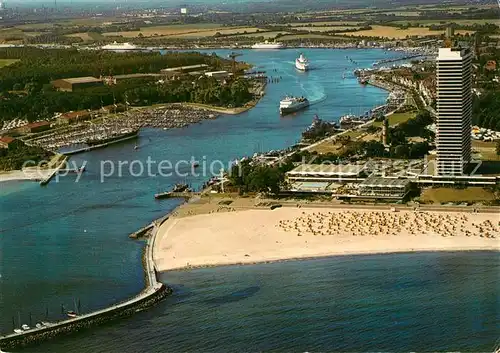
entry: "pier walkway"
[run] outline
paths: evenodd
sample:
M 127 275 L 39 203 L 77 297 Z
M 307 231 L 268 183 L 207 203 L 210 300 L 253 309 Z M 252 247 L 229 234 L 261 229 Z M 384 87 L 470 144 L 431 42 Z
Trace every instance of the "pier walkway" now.
M 120 139 L 115 140 L 105 143 L 82 148 L 61 153 L 67 156 L 68 156 L 77 154 L 91 151 L 92 150 L 106 147 L 112 144 L 113 144 L 125 141 L 132 139 L 137 138 L 137 135 L 133 135 L 135 136 L 130 136 Z

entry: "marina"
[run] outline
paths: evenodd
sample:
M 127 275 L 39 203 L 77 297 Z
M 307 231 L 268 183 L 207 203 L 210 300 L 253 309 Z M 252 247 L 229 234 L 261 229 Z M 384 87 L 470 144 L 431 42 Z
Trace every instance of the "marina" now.
M 50 150 L 57 151 L 63 148 L 63 153 L 69 155 L 86 152 L 112 144 L 137 138 L 139 129 L 148 127 L 165 129 L 182 128 L 209 119 L 215 119 L 219 114 L 202 108 L 186 107 L 180 104 L 174 104 L 155 108 L 137 109 L 132 109 L 112 117 L 103 117 L 101 122 L 96 123 L 92 121 L 82 122 L 42 134 L 26 138 L 25 142 L 30 145 L 39 146 Z M 73 146 L 77 148 L 66 148 Z

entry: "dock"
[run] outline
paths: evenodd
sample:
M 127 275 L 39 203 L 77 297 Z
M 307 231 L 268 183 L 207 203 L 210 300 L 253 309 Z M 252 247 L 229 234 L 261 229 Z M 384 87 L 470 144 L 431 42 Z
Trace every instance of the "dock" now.
M 135 136 L 130 136 L 105 143 L 82 148 L 75 150 L 64 152 L 61 153 L 65 155 L 68 156 L 86 152 L 97 149 L 106 147 L 113 144 L 137 138 L 137 135 L 133 135 Z
M 154 305 L 172 293 L 172 289 L 158 281 L 153 256 L 154 245 L 159 227 L 169 216 L 166 216 L 152 222 L 151 236 L 148 238 L 143 257 L 143 262 L 146 281 L 146 287 L 137 295 L 125 301 L 106 308 L 65 320 L 54 323 L 47 323 L 43 327 L 30 329 L 20 333 L 14 333 L 4 336 L 0 336 L 0 350 L 16 350 L 31 345 L 36 345 L 60 335 L 73 333 L 89 327 L 94 327 L 98 325 L 130 315 L 148 308 Z
M 62 162 L 55 168 L 44 178 L 38 183 L 42 186 L 43 186 L 47 185 L 53 178 L 56 174 L 57 175 L 60 171 L 66 164 L 68 157 L 64 157 L 62 160 Z
M 168 192 L 159 193 L 154 195 L 157 200 L 161 199 L 170 198 L 178 198 L 189 199 L 196 196 L 201 196 L 201 193 L 197 192 L 189 191 L 176 192 L 172 191 L 168 191 Z

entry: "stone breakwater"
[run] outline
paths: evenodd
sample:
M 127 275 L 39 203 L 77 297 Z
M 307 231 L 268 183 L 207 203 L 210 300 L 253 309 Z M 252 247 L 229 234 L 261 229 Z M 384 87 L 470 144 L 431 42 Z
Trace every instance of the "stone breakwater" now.
M 144 250 L 143 261 L 146 284 L 145 289 L 136 296 L 126 301 L 104 309 L 70 319 L 55 323 L 47 323 L 44 327 L 30 330 L 20 333 L 16 333 L 0 337 L 0 350 L 10 350 L 22 348 L 31 345 L 39 344 L 60 335 L 73 333 L 84 329 L 102 324 L 109 321 L 132 315 L 137 312 L 142 311 L 154 305 L 172 293 L 172 289 L 164 284 L 158 282 L 153 257 L 153 251 L 157 230 L 159 226 L 168 217 L 164 217 L 152 223 L 153 229 Z

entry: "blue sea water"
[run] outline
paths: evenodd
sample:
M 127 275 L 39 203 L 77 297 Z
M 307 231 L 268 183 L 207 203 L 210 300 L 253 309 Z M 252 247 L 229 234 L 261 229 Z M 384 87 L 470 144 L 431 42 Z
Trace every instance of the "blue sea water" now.
M 461 352 L 491 352 L 499 333 L 500 309 L 498 268 L 500 257 L 499 252 L 447 253 L 431 253 L 336 257 L 314 260 L 245 266 L 236 266 L 163 273 L 160 279 L 173 286 L 175 294 L 152 309 L 125 320 L 52 342 L 25 352 L 70 352 L 79 353 L 102 352 L 116 353 L 210 352 L 361 352 L 371 351 L 412 352 L 446 351 Z
M 79 155 L 71 159 L 78 164 L 87 162 L 87 171 L 77 184 L 72 177 L 65 177 L 42 188 L 37 183 L 23 182 L 0 183 L 0 332 L 11 332 L 14 324 L 29 323 L 30 313 L 33 322 L 45 319 L 47 309 L 49 320 L 61 319 L 63 310 L 72 310 L 79 301 L 82 311 L 90 311 L 125 299 L 140 291 L 144 284 L 140 259 L 143 243 L 127 239 L 128 234 L 171 210 L 179 203 L 175 200 L 154 201 L 153 194 L 184 180 L 198 186 L 209 177 L 136 177 L 126 168 L 101 182 L 101 165 L 102 161 L 165 160 L 173 161 L 188 160 L 193 156 L 200 160 L 229 162 L 235 158 L 261 151 L 286 147 L 296 142 L 315 114 L 326 120 L 334 120 L 346 113 L 361 113 L 384 102 L 387 93 L 376 88 L 360 86 L 352 74 L 342 81 L 342 74 L 347 68 L 350 73 L 355 68 L 344 56 L 351 56 L 362 68 L 390 55 L 381 50 L 347 50 L 313 49 L 303 51 L 316 68 L 306 73 L 297 72 L 292 64 L 299 51 L 293 50 L 271 51 L 243 51 L 242 59 L 273 76 L 281 76 L 280 83 L 267 85 L 266 94 L 255 108 L 239 116 L 225 116 L 186 128 L 166 131 L 154 129 L 141 130 L 138 142 L 140 149 L 135 151 L 133 141 Z M 289 301 L 283 288 L 294 288 L 299 271 L 281 278 L 283 270 L 310 266 L 308 262 L 292 263 L 206 270 L 164 274 L 165 283 L 176 285 L 176 294 L 158 307 L 131 320 L 114 324 L 103 331 L 96 330 L 71 339 L 40 347 L 40 352 L 122 352 L 182 351 L 203 348 L 188 335 L 207 333 L 206 341 L 216 348 L 212 328 L 222 325 L 226 335 L 251 336 L 252 330 L 245 332 L 245 318 L 250 317 L 269 329 L 273 327 L 270 317 L 293 312 L 312 292 L 321 304 L 322 283 L 330 278 L 330 269 L 318 270 L 301 293 Z M 447 269 L 461 292 L 472 286 L 468 303 L 438 301 L 442 313 L 448 310 L 470 310 L 471 315 L 483 315 L 488 329 L 472 347 L 485 346 L 492 339 L 491 326 L 498 328 L 498 285 L 491 285 L 493 274 L 480 269 L 482 262 L 478 260 L 472 279 L 462 267 Z M 256 298 L 265 293 L 281 293 L 283 304 L 274 303 L 272 313 L 264 313 L 260 321 L 254 310 L 265 307 L 268 299 L 264 299 L 258 304 L 248 300 L 240 301 L 254 306 L 239 312 L 233 307 L 214 323 L 210 321 L 218 316 L 214 302 L 206 307 L 207 319 L 197 321 L 199 305 L 190 305 L 190 293 L 208 300 L 214 297 L 224 298 L 245 288 Z M 286 118 L 279 118 L 278 100 L 285 94 L 304 95 L 315 103 L 308 109 Z M 222 351 L 239 350 L 276 349 L 291 346 L 284 339 L 281 345 L 273 337 L 274 347 L 252 346 L 245 349 L 241 340 L 219 337 Z M 417 257 L 405 264 L 409 282 L 417 293 L 427 292 L 426 282 L 415 281 L 411 273 L 418 275 L 418 267 L 425 265 L 426 257 Z M 280 280 L 275 286 L 270 280 L 266 286 L 257 281 L 263 271 Z M 387 269 L 399 264 L 380 256 L 372 261 Z M 308 333 L 317 346 L 325 334 L 319 329 Z M 381 285 L 385 279 L 385 272 L 374 274 L 372 286 Z M 459 254 L 459 258 L 466 262 L 488 255 Z M 489 268 L 498 272 L 498 255 L 489 262 Z M 456 338 L 437 335 L 446 342 L 457 342 Z M 376 316 L 378 302 L 367 308 Z M 404 304 L 397 302 L 393 310 L 404 310 Z M 283 337 L 292 334 L 281 324 Z M 357 284 L 357 290 L 363 291 L 365 279 Z M 477 303 L 485 301 L 491 305 L 477 308 Z M 153 341 L 163 337 L 161 349 Z M 488 283 L 488 291 L 475 284 Z M 208 284 L 214 279 L 218 284 L 211 289 Z M 460 292 L 452 295 L 463 298 L 465 294 Z M 307 328 L 310 323 L 307 318 L 302 326 Z M 216 51 L 221 55 L 227 55 L 229 51 Z M 169 325 L 165 316 L 175 320 Z M 423 318 L 414 312 L 417 321 Z M 460 329 L 463 334 L 471 331 Z M 361 265 L 365 258 L 359 257 Z

